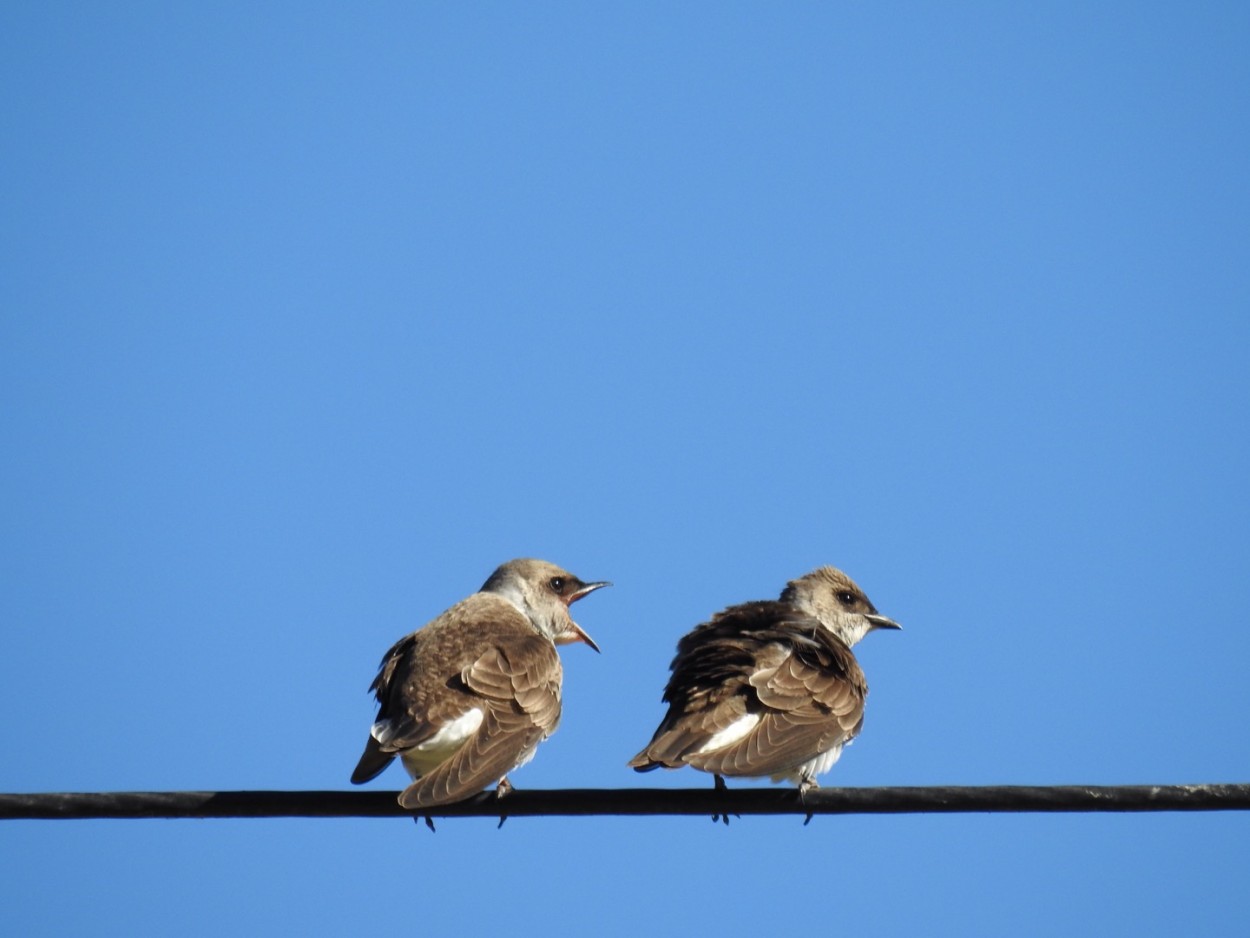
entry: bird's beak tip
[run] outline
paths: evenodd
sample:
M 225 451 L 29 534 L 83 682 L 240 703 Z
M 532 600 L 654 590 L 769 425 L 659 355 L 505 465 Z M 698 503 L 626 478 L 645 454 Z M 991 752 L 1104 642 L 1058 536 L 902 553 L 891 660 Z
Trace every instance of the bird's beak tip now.
M 576 623 L 570 620 L 570 629 L 566 631 L 559 637 L 555 641 L 556 644 L 569 644 L 579 642 L 585 643 L 597 653 L 601 653 L 601 650 L 595 641 Z

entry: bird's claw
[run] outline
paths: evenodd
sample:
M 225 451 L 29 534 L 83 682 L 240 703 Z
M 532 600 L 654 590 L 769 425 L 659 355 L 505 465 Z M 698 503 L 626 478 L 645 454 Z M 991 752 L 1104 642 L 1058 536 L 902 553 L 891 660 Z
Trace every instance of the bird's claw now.
M 805 777 L 800 780 L 798 790 L 800 803 L 805 806 L 805 796 L 809 790 L 820 788 L 814 777 Z M 804 819 L 803 826 L 807 826 L 814 816 L 814 812 L 809 810 Z
M 728 791 L 723 776 L 714 773 L 714 781 L 715 791 L 722 792 Z M 729 818 L 730 816 L 728 812 L 719 812 L 712 815 L 712 819 L 714 823 L 720 822 L 727 826 L 729 825 Z M 733 815 L 736 817 L 741 817 L 738 815 Z
M 497 800 L 502 800 L 514 790 L 512 785 L 506 776 L 501 779 L 496 788 L 495 792 Z M 501 811 L 497 830 L 503 826 L 508 817 L 507 813 Z

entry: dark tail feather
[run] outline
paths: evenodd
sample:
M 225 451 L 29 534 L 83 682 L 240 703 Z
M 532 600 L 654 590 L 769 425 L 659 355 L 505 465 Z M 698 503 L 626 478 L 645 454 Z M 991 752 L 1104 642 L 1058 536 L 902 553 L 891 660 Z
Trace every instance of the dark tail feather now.
M 378 776 L 394 759 L 394 754 L 383 751 L 377 741 L 370 735 L 358 764 L 352 774 L 350 780 L 352 784 L 363 784 Z
M 630 767 L 634 768 L 638 772 L 648 772 L 663 767 L 667 767 L 663 762 L 655 760 L 650 753 L 650 745 L 648 748 L 643 750 L 626 763 Z

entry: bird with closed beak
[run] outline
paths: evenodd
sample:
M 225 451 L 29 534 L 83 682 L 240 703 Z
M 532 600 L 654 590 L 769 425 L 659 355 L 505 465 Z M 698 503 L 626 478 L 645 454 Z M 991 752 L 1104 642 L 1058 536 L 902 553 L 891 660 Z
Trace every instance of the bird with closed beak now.
M 538 745 L 555 731 L 561 716 L 562 667 L 555 645 L 581 641 L 598 651 L 598 646 L 570 616 L 569 605 L 609 583 L 586 583 L 556 565 L 537 559 L 516 559 L 498 567 L 478 592 L 457 603 L 420 629 L 399 640 L 385 655 L 371 687 L 380 708 L 351 781 L 358 785 L 377 777 L 397 755 L 413 780 L 398 798 L 402 807 L 415 810 L 459 801 L 494 784 L 501 796 L 511 789 L 506 775 L 531 759 Z
M 817 786 L 817 776 L 829 770 L 862 727 L 868 684 L 851 648 L 871 630 L 902 628 L 896 621 L 879 614 L 862 590 L 843 572 L 827 565 L 788 583 L 779 600 L 750 602 L 728 607 L 681 638 L 662 699 L 670 706 L 649 744 L 627 764 L 641 772 L 687 765 L 714 774 L 718 788 L 726 776 L 761 777 L 798 782 L 801 793 Z

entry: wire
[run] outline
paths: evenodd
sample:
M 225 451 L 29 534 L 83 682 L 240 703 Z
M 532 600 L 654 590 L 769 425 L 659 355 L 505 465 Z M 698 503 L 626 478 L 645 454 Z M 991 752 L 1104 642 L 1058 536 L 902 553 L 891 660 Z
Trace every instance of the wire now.
M 1018 812 L 1121 812 L 1250 810 L 1250 784 L 1197 784 L 1191 785 L 1071 786 L 963 786 L 832 788 L 814 789 L 802 795 L 795 789 L 609 789 L 515 790 L 502 798 L 486 791 L 459 803 L 437 807 L 416 816 L 448 817 L 780 815 Z M 0 820 L 28 819 L 338 817 L 413 817 L 413 813 L 401 808 L 391 791 L 191 791 L 183 792 L 28 793 L 0 794 Z

